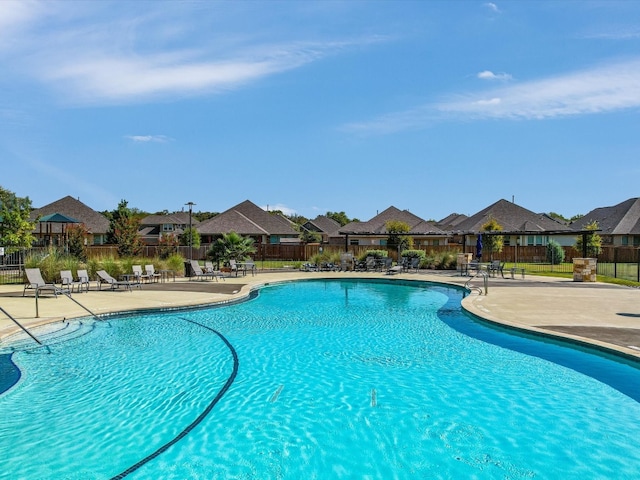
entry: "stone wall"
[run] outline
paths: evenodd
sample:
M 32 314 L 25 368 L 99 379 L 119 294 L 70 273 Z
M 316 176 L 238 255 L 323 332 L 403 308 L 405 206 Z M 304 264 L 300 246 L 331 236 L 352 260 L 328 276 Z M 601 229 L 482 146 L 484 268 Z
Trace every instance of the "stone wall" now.
M 594 258 L 573 258 L 573 281 L 588 282 L 596 282 L 596 274 L 597 260 Z

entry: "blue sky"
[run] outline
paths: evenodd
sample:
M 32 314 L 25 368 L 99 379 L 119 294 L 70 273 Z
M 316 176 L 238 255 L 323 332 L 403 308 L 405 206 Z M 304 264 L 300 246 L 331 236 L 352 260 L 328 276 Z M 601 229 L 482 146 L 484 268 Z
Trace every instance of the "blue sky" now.
M 3 0 L 0 10 L 0 184 L 39 207 L 70 194 L 98 211 L 115 209 L 120 199 L 143 211 L 181 210 L 186 202 L 196 202 L 195 211 L 223 211 L 248 198 L 258 205 L 310 217 L 336 210 L 365 221 L 392 205 L 427 219 L 440 219 L 451 213 L 473 214 L 503 197 L 535 212 L 557 212 L 569 217 L 640 195 L 640 1 L 299 1 L 107 2 Z

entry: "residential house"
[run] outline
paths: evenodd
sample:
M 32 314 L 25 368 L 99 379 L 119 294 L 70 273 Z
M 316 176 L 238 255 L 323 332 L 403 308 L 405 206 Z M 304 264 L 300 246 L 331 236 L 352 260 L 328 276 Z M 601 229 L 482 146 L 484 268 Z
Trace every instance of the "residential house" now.
M 159 241 L 163 234 L 180 235 L 189 227 L 190 223 L 195 230 L 198 230 L 199 222 L 191 215 L 187 212 L 176 212 L 176 213 L 164 215 L 149 215 L 141 220 L 140 225 L 139 234 L 146 245 L 158 245 Z
M 501 227 L 500 231 L 505 232 L 503 236 L 505 246 L 519 244 L 525 246 L 545 246 L 551 238 L 562 245 L 569 246 L 574 244 L 576 235 L 569 226 L 552 218 L 545 214 L 535 213 L 507 200 L 502 199 L 458 223 L 452 231 L 452 235 L 463 236 L 463 244 L 470 245 L 476 242 L 476 234 L 484 230 L 484 225 L 491 220 L 495 220 Z
M 457 230 L 457 225 L 468 218 L 468 216 L 463 214 L 453 213 L 438 221 L 434 224 L 439 228 L 445 231 L 452 231 Z
M 393 205 L 366 222 L 352 222 L 340 228 L 337 236 L 330 237 L 330 243 L 336 244 L 357 245 L 386 246 L 388 235 L 386 225 L 388 221 L 397 221 L 407 224 L 410 229 L 407 235 L 412 237 L 416 247 L 430 245 L 434 246 L 447 244 L 448 234 L 433 223 L 425 220 L 413 214 L 407 210 L 400 210 Z
M 294 227 L 290 220 L 277 213 L 271 213 L 259 207 L 250 201 L 247 200 L 201 223 L 197 226 L 202 239 L 202 243 L 210 243 L 224 234 L 233 231 L 241 235 L 253 238 L 257 244 L 284 244 L 299 243 L 299 233 Z
M 632 198 L 613 206 L 596 208 L 577 220 L 571 223 L 571 227 L 575 230 L 585 230 L 590 223 L 596 222 L 599 230 L 598 234 L 601 236 L 603 245 L 621 246 L 629 246 L 636 247 L 640 246 L 640 198 Z
M 108 219 L 102 214 L 90 208 L 79 200 L 70 196 L 66 196 L 56 201 L 32 211 L 30 217 L 32 221 L 49 215 L 56 214 L 66 216 L 83 224 L 87 230 L 89 235 L 85 240 L 87 245 L 102 245 L 107 243 L 107 232 L 109 231 L 110 223 Z M 52 245 L 61 246 L 64 241 L 64 231 L 73 223 L 57 222 L 37 222 L 33 233 L 37 240 L 36 246 L 41 246 Z
M 321 236 L 321 243 L 329 243 L 330 236 L 338 236 L 338 231 L 341 227 L 340 223 L 329 217 L 322 215 L 318 215 L 314 220 L 309 220 L 301 226 L 309 232 L 313 232 Z

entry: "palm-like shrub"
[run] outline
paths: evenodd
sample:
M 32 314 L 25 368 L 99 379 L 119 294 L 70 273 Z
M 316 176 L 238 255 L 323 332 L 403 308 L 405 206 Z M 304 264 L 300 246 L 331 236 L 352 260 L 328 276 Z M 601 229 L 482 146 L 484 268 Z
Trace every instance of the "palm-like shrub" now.
M 255 253 L 254 240 L 249 237 L 245 237 L 233 231 L 223 235 L 214 242 L 207 253 L 207 258 L 218 263 L 221 261 L 226 262 L 232 259 L 238 261 L 243 261 L 251 255 Z

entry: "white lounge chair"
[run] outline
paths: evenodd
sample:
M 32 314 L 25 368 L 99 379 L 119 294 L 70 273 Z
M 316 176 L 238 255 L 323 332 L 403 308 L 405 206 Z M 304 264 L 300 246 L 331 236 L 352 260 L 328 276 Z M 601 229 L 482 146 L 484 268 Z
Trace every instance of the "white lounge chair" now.
M 152 282 L 157 282 L 160 280 L 161 274 L 155 272 L 155 268 L 153 264 L 147 264 L 149 265 L 145 265 L 145 269 L 146 275 L 149 281 Z
M 61 288 L 66 288 L 70 290 L 70 293 L 73 293 L 74 288 L 80 293 L 81 282 L 74 280 L 71 270 L 62 270 L 60 272 L 61 284 Z
M 205 272 L 199 264 L 197 260 L 190 260 L 191 267 L 191 271 L 192 275 L 189 279 L 198 278 L 202 280 L 205 279 L 213 279 L 215 278 L 217 282 L 219 277 L 225 279 L 221 272 L 216 271 L 210 272 L 212 273 Z
M 78 281 L 80 284 L 80 289 L 88 292 L 89 290 L 90 284 L 90 280 L 89 275 L 86 269 L 85 270 L 79 269 L 77 272 Z
M 102 284 L 106 284 L 110 285 L 110 289 L 113 290 L 120 289 L 118 288 L 123 287 L 131 291 L 133 286 L 141 288 L 141 282 L 121 281 L 117 280 L 109 274 L 104 270 L 100 270 L 96 272 L 99 278 L 99 289 L 101 289 Z
M 149 276 L 147 273 L 143 272 L 142 267 L 139 265 L 132 265 L 132 270 L 136 280 L 139 283 L 145 280 L 149 281 Z
M 70 293 L 69 288 L 61 288 L 52 283 L 46 283 L 42 276 L 41 270 L 38 268 L 26 268 L 25 271 L 26 281 L 23 292 L 23 296 L 25 296 L 26 290 L 30 289 L 34 290 L 34 293 L 39 296 L 41 292 L 45 292 L 48 291 L 53 293 L 56 298 L 58 294 L 66 293 Z

